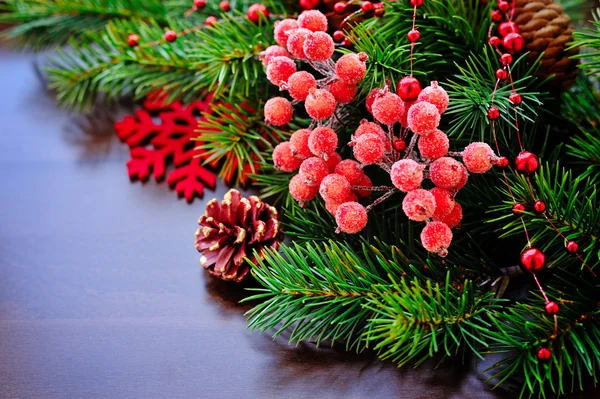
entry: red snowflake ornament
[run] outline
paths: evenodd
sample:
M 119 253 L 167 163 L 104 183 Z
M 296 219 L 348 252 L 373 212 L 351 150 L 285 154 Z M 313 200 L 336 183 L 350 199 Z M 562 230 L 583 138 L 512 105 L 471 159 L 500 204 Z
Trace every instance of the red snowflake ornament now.
M 216 175 L 202 165 L 207 155 L 196 147 L 202 143 L 190 140 L 199 134 L 195 131 L 202 112 L 209 111 L 211 97 L 200 101 L 196 101 L 186 106 L 177 101 L 167 104 L 160 95 L 155 94 L 148 97 L 143 104 L 143 108 L 136 111 L 135 116 L 129 115 L 119 122 L 115 123 L 115 129 L 118 137 L 129 146 L 131 158 L 127 163 L 128 173 L 131 180 L 147 181 L 151 174 L 156 181 L 161 181 L 167 176 L 167 184 L 190 203 L 196 197 L 202 197 L 205 185 L 213 190 L 216 184 Z M 167 168 L 171 163 L 175 168 L 167 175 Z M 152 114 L 158 115 L 153 118 Z

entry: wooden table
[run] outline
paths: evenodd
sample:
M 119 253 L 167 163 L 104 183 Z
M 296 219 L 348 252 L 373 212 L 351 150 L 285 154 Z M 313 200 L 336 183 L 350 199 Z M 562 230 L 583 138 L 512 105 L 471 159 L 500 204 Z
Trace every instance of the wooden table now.
M 38 57 L 0 48 L 0 302 L 0 398 L 216 398 L 371 398 L 462 398 L 515 398 L 514 394 L 491 393 L 473 366 L 446 364 L 434 371 L 430 363 L 416 370 L 409 368 L 399 370 L 392 363 L 379 361 L 373 354 L 356 355 L 332 350 L 316 350 L 309 344 L 297 347 L 245 330 L 244 307 L 237 304 L 243 293 L 239 287 L 212 279 L 200 268 L 193 241 L 197 218 L 203 211 L 203 200 L 188 205 L 162 184 L 130 184 L 124 164 L 129 153 L 109 129 L 105 132 L 85 133 L 73 123 L 76 118 L 60 110 L 34 73 L 32 61 Z M 206 199 L 221 197 L 227 188 L 220 184 L 215 193 L 207 192 Z M 580 398 L 595 396 L 590 392 Z

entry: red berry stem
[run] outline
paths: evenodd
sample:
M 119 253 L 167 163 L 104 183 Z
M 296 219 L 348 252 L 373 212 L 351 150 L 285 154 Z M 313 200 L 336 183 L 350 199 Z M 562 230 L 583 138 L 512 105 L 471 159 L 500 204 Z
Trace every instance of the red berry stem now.
M 373 208 L 390 197 L 399 190 L 395 189 L 397 188 L 392 188 L 380 197 L 378 198 L 372 203 L 366 207 L 365 208 L 368 213 L 372 208 Z
M 355 186 L 351 186 L 352 190 L 356 190 L 375 191 L 387 191 L 396 189 L 394 187 L 386 186 L 363 186 L 357 185 Z
M 410 60 L 410 77 L 414 76 L 413 75 L 413 58 L 415 43 L 414 41 L 411 41 Z M 417 3 L 415 3 L 414 7 L 412 25 L 412 32 L 413 30 L 414 32 L 416 23 Z

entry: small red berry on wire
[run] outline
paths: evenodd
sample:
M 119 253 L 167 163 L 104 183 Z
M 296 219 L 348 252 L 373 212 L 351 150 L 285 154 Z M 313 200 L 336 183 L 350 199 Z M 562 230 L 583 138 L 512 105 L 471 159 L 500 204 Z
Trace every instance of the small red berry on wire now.
M 410 5 L 414 6 L 415 7 L 419 7 L 423 5 L 424 1 L 425 0 L 410 0 Z
M 367 13 L 371 12 L 374 10 L 374 6 L 372 2 L 368 1 L 364 1 L 361 6 L 361 11 L 366 14 Z
M 514 92 L 509 95 L 509 101 L 515 106 L 517 106 L 521 104 L 522 103 L 522 99 L 521 95 L 515 92 Z
M 404 102 L 416 100 L 421 92 L 421 86 L 418 80 L 412 76 L 408 76 L 401 79 L 398 85 L 397 89 L 397 93 Z
M 506 50 L 511 53 L 516 53 L 520 52 L 523 48 L 525 43 L 523 38 L 520 34 L 516 33 L 509 33 L 504 37 L 503 41 L 503 45 Z
M 492 10 L 491 16 L 492 20 L 496 22 L 500 22 L 503 18 L 503 14 L 502 12 L 498 10 L 494 10 L 493 12 Z
M 575 241 L 571 240 L 567 242 L 565 247 L 568 253 L 577 253 L 579 246 Z
M 507 66 L 511 64 L 512 64 L 513 59 L 511 54 L 505 53 L 500 57 L 500 60 L 502 64 L 502 65 Z
M 177 37 L 177 33 L 176 32 L 172 30 L 168 30 L 164 35 L 164 39 L 168 42 L 173 42 L 175 41 Z
M 500 24 L 498 28 L 498 32 L 500 36 L 504 37 L 510 33 L 519 33 L 519 29 L 515 22 L 509 21 L 508 21 Z
M 500 38 L 496 36 L 491 36 L 488 40 L 488 42 L 491 46 L 496 47 L 498 47 L 502 42 Z
M 510 6 L 510 4 L 506 1 L 500 0 L 498 3 L 498 9 L 503 12 L 507 12 L 509 10 Z
M 299 4 L 302 9 L 309 10 L 314 8 L 319 4 L 320 0 L 299 0 Z
M 542 269 L 545 265 L 545 256 L 542 251 L 536 248 L 531 247 L 533 248 L 529 248 L 522 252 L 521 257 L 521 264 L 529 271 L 533 273 L 538 271 Z
M 496 78 L 502 81 L 506 80 L 508 77 L 508 73 L 505 69 L 501 68 L 499 69 L 497 69 L 495 73 Z
M 534 211 L 539 214 L 543 213 L 546 209 L 546 206 L 544 202 L 540 200 L 537 200 L 534 204 Z
M 263 18 L 268 18 L 270 14 L 266 6 L 263 5 L 258 3 L 255 3 L 250 6 L 247 11 L 247 17 L 251 22 L 255 23 L 259 23 L 261 19 L 261 14 Z
M 219 4 L 220 9 L 224 11 L 224 12 L 228 12 L 229 11 L 231 7 L 229 1 L 224 1 L 226 0 L 222 1 Z
M 379 3 L 374 4 L 374 8 L 375 14 L 376 17 L 380 17 L 384 15 L 385 13 L 385 3 L 381 2 Z
M 402 139 L 398 139 L 394 141 L 393 146 L 394 150 L 398 152 L 404 151 L 405 150 L 407 146 L 405 141 Z
M 201 9 L 205 7 L 207 3 L 207 1 L 205 0 L 194 0 L 194 7 L 197 9 Z
M 494 108 L 493 106 L 489 108 L 487 113 L 489 118 L 492 120 L 497 120 L 499 117 L 500 119 L 500 114 L 499 110 L 495 107 Z
M 345 38 L 345 37 L 344 33 L 340 30 L 337 30 L 333 32 L 332 36 L 334 41 L 338 43 L 342 43 Z
M 555 302 L 550 301 L 545 304 L 545 309 L 546 313 L 550 315 L 554 315 L 558 313 L 560 309 L 559 305 Z
M 409 42 L 414 43 L 420 39 L 420 33 L 419 31 L 415 29 L 412 29 L 408 32 L 407 37 L 409 41 Z
M 521 215 L 525 211 L 525 207 L 524 205 L 519 203 L 515 203 L 512 210 L 513 214 L 517 215 L 517 216 Z
M 341 2 L 336 2 L 334 5 L 334 11 L 339 14 L 343 13 L 346 9 L 347 8 L 347 4 L 345 2 L 339 1 Z
M 139 43 L 140 38 L 139 37 L 137 34 L 130 34 L 127 41 L 129 46 L 132 47 L 136 47 Z
M 505 169 L 509 164 L 509 159 L 503 156 L 495 159 L 493 162 L 494 165 L 500 167 L 498 168 Z
M 537 170 L 539 166 L 539 162 L 537 157 L 532 153 L 527 151 L 523 151 L 517 156 L 515 160 L 515 164 L 517 171 L 525 174 L 529 174 L 533 173 Z
M 539 360 L 544 361 L 549 360 L 551 357 L 551 352 L 546 348 L 540 348 L 537 353 L 537 356 Z

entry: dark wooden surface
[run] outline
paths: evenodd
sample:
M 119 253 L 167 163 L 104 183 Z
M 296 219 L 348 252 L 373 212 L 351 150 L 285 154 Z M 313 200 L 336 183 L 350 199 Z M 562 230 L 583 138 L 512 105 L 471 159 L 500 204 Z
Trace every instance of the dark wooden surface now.
M 490 393 L 481 376 L 472 369 L 482 366 L 445 364 L 435 371 L 430 363 L 416 370 L 409 368 L 401 370 L 368 354 L 357 355 L 331 350 L 316 351 L 311 345 L 290 346 L 284 341 L 245 331 L 244 307 L 237 304 L 242 295 L 238 287 L 214 280 L 202 271 L 192 242 L 197 218 L 203 211 L 203 200 L 190 205 L 180 200 L 162 184 L 130 184 L 124 164 L 128 153 L 109 130 L 91 134 L 75 124 L 76 118 L 58 110 L 52 97 L 47 94 L 34 72 L 32 61 L 40 58 L 0 48 L 0 398 L 286 398 L 466 398 L 514 398 L 513 393 Z M 208 192 L 206 198 L 221 197 L 227 187 L 220 185 L 215 192 Z M 580 398 L 595 396 L 591 391 Z

